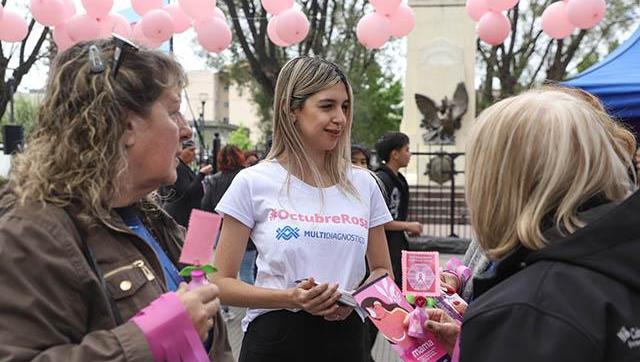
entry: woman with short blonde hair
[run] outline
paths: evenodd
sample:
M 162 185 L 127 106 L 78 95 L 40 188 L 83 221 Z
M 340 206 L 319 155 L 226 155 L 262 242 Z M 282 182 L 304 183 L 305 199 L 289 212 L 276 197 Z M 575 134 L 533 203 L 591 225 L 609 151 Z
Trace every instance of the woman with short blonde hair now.
M 632 153 L 626 150 L 621 135 L 633 138 L 629 131 L 614 123 L 606 113 L 591 106 L 588 102 L 552 88 L 541 88 L 500 102 L 483 112 L 474 125 L 467 146 L 466 189 L 467 203 L 472 211 L 471 220 L 478 242 L 494 258 L 502 257 L 519 243 L 535 251 L 549 243 L 542 234 L 543 228 L 551 223 L 560 226 L 563 233 L 572 233 L 585 224 L 577 215 L 580 206 L 594 196 L 601 195 L 611 201 L 619 201 L 627 197 L 633 189 L 633 180 L 628 177 L 632 162 Z
M 543 87 L 498 102 L 484 111 L 472 127 L 467 145 L 466 194 L 472 225 L 479 245 L 493 262 L 488 271 L 474 279 L 474 300 L 467 311 L 461 330 L 440 311 L 433 310 L 426 328 L 439 335 L 453 351 L 453 359 L 466 362 L 503 361 L 537 362 L 555 360 L 589 362 L 640 360 L 640 349 L 634 347 L 631 329 L 640 322 L 640 265 L 638 258 L 640 247 L 637 216 L 640 211 L 640 193 L 631 194 L 637 189 L 630 150 L 636 142 L 630 132 L 617 124 L 589 97 L 567 90 Z M 456 349 L 455 339 L 459 333 L 460 339 Z
M 287 62 L 280 72 L 275 90 L 273 128 L 273 145 L 265 161 L 240 171 L 216 208 L 225 217 L 215 262 L 219 269 L 214 281 L 220 286 L 222 303 L 249 307 L 241 326 L 245 332 L 239 361 L 363 361 L 363 321 L 352 308 L 338 303 L 341 292 L 355 289 L 365 276 L 365 254 L 368 260 L 372 279 L 391 271 L 383 224 L 391 220 L 378 186 L 367 170 L 350 167 L 350 137 L 353 97 L 350 84 L 341 69 L 332 63 L 318 58 L 300 57 Z M 256 286 L 240 282 L 236 277 L 249 236 L 258 249 Z

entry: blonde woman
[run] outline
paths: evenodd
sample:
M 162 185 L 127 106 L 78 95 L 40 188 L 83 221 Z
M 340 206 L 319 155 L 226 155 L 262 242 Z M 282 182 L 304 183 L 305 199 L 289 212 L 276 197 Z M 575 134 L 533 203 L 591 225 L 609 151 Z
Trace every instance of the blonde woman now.
M 351 308 L 337 304 L 341 290 L 352 290 L 359 285 L 365 274 L 365 254 L 369 263 L 372 279 L 390 271 L 390 262 L 383 227 L 391 219 L 378 186 L 367 170 L 350 167 L 350 136 L 353 98 L 350 85 L 342 71 L 332 63 L 317 58 L 301 57 L 289 61 L 280 71 L 275 92 L 272 148 L 265 161 L 239 172 L 216 210 L 225 217 L 215 262 L 220 270 L 214 278 L 221 291 L 221 301 L 225 304 L 250 307 L 242 324 L 245 334 L 239 361 L 362 361 L 364 357 L 362 319 Z M 252 286 L 235 279 L 250 236 L 258 250 L 256 283 Z
M 613 122 L 607 114 L 581 95 L 551 88 L 541 88 L 501 101 L 484 111 L 474 125 L 467 146 L 467 175 L 466 194 L 477 242 L 495 264 L 494 271 L 475 279 L 474 288 L 475 300 L 468 309 L 461 329 L 459 361 L 502 361 L 640 361 L 637 332 L 640 322 L 640 262 L 640 233 L 637 216 L 640 211 L 640 194 L 636 193 L 631 161 L 634 140 L 630 133 Z M 434 311 L 427 328 L 437 333 L 452 347 L 459 327 L 448 322 L 439 311 Z
M 175 182 L 180 142 L 192 137 L 190 129 L 180 112 L 180 95 L 186 81 L 182 68 L 174 59 L 160 52 L 141 49 L 122 39 L 115 38 L 77 44 L 57 56 L 51 68 L 46 95 L 38 115 L 38 125 L 25 151 L 14 160 L 9 184 L 0 194 L 0 359 L 8 361 L 156 361 L 175 360 L 191 353 L 201 337 L 212 361 L 233 361 L 224 323 L 218 312 L 217 288 L 211 284 L 188 292 L 176 270 L 184 231 L 147 196 L 159 187 Z M 154 326 L 162 326 L 168 333 L 158 333 Z M 199 348 L 200 356 L 206 358 L 205 350 Z M 185 336 L 193 337 L 187 344 Z

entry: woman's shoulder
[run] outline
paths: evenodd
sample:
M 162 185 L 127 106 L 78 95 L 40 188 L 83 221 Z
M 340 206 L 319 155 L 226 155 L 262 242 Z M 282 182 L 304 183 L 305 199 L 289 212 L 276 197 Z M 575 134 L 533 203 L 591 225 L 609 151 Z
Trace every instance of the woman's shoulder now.
M 370 191 L 378 188 L 378 184 L 376 180 L 376 175 L 372 171 L 356 166 L 352 166 L 349 172 L 349 178 L 352 183 L 357 190 L 361 191 L 365 190 Z

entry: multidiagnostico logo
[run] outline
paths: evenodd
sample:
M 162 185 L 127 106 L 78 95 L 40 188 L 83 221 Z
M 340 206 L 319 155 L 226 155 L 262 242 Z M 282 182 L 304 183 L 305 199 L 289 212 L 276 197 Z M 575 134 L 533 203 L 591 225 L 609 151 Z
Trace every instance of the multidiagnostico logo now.
M 299 232 L 300 232 L 299 228 L 293 228 L 290 226 L 285 226 L 276 230 L 276 239 L 279 240 L 284 240 L 288 241 L 292 239 L 296 239 L 300 236 Z

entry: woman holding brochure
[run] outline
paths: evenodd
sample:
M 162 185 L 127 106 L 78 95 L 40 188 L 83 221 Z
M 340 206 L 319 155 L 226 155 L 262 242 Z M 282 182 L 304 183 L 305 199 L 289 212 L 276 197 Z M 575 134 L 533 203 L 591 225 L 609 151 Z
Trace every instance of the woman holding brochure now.
M 186 83 L 186 75 L 174 58 L 161 52 L 138 48 L 124 39 L 114 38 L 79 43 L 58 54 L 52 64 L 46 94 L 39 112 L 37 125 L 25 151 L 14 158 L 9 183 L 0 193 L 0 361 L 39 361 L 102 362 L 199 360 L 233 362 L 225 325 L 218 311 L 217 288 L 211 284 L 189 291 L 176 270 L 183 242 L 183 229 L 151 199 L 150 194 L 160 186 L 175 183 L 180 142 L 191 138 L 191 130 L 180 112 L 181 92 Z
M 522 362 L 565 361 L 585 362 L 640 361 L 640 281 L 638 214 L 640 210 L 640 193 L 636 192 L 636 185 L 632 159 L 635 141 L 631 133 L 614 122 L 588 94 L 556 88 L 541 88 L 501 101 L 484 111 L 473 126 L 467 145 L 466 196 L 478 244 L 495 264 L 491 271 L 474 279 L 474 296 L 460 328 L 441 311 L 431 310 L 427 329 L 435 333 L 453 350 L 459 334 L 459 351 L 453 353 L 461 362 L 518 361 Z
M 337 304 L 342 292 L 357 288 L 365 274 L 365 255 L 368 260 L 372 279 L 390 272 L 390 262 L 383 227 L 391 218 L 375 180 L 366 170 L 350 167 L 350 136 L 353 98 L 350 85 L 344 73 L 334 64 L 318 58 L 300 57 L 288 62 L 280 72 L 275 90 L 273 146 L 265 161 L 239 172 L 215 211 L 225 215 L 215 263 L 219 269 L 214 278 L 220 289 L 220 300 L 225 304 L 250 307 L 242 324 L 245 334 L 239 361 L 362 361 L 364 357 L 362 319 L 352 308 Z M 251 236 L 258 250 L 256 283 L 252 286 L 236 279 L 246 244 Z

